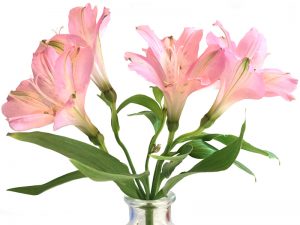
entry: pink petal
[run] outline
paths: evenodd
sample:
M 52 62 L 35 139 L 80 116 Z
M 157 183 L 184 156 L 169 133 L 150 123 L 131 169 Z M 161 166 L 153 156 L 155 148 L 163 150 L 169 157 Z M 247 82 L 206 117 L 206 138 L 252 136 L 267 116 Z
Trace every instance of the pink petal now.
M 252 65 L 255 65 L 256 68 L 259 68 L 262 64 L 267 55 L 267 50 L 266 41 L 262 34 L 259 33 L 256 29 L 252 28 L 242 39 L 239 43 L 236 50 L 237 54 L 240 58 L 248 57 L 251 61 Z
M 156 58 L 159 60 L 162 58 L 164 52 L 164 48 L 162 43 L 161 41 L 149 27 L 150 26 L 140 26 L 136 28 L 138 32 L 147 42 L 149 46 L 152 50 Z
M 133 53 L 127 52 L 125 54 L 125 58 L 126 60 L 130 60 L 132 62 L 128 65 L 130 69 L 135 71 L 142 76 L 147 80 L 154 84 L 162 89 L 163 89 L 163 86 L 162 79 L 164 75 L 159 73 L 157 73 L 157 71 L 161 71 L 161 68 L 155 68 L 147 58 L 141 55 Z
M 265 93 L 265 86 L 262 77 L 251 68 L 249 63 L 247 64 L 246 59 L 242 60 L 238 60 L 234 57 L 230 58 L 230 54 L 227 54 L 228 60 L 226 64 L 225 69 L 221 77 L 221 87 L 220 92 L 218 95 L 218 101 L 223 101 L 222 105 L 228 106 L 234 103 L 243 99 L 259 99 L 263 97 Z
M 53 79 L 54 66 L 55 62 L 58 57 L 58 55 L 54 49 L 48 46 L 44 43 L 41 43 L 39 47 L 35 53 L 34 53 L 32 61 L 32 68 L 34 79 L 34 81 L 41 91 L 43 91 L 47 96 L 52 97 L 54 96 L 53 87 L 54 89 L 54 77 Z
M 49 40 L 47 42 L 53 49 L 53 47 L 50 42 L 59 43 L 57 44 L 63 46 L 63 49 L 58 53 L 61 54 L 65 49 L 66 51 L 70 48 L 75 47 L 73 46 L 83 47 L 87 47 L 89 46 L 86 41 L 79 36 L 71 34 L 59 34 L 54 36 Z M 54 49 L 56 50 L 55 47 Z M 58 58 L 57 56 L 56 59 Z
M 215 46 L 209 46 L 205 51 L 193 65 L 187 75 L 188 79 L 192 79 L 196 80 L 196 88 L 198 89 L 212 84 L 219 79 L 221 75 L 225 65 L 225 59 L 224 52 L 222 49 Z
M 265 86 L 261 77 L 256 73 L 250 73 L 248 76 L 247 80 L 240 84 L 240 85 L 234 92 L 231 97 L 231 101 L 236 102 L 245 99 L 258 99 L 262 98 L 265 94 Z
M 67 102 L 72 95 L 76 95 L 76 92 L 74 86 L 73 72 L 71 56 L 71 51 L 66 51 L 59 57 L 55 65 L 55 71 L 54 75 L 55 89 L 54 91 L 58 94 L 59 100 L 64 103 Z
M 79 36 L 85 40 L 90 46 L 94 46 L 95 41 L 97 36 L 98 36 L 98 28 L 96 23 L 97 13 L 97 8 L 92 9 L 90 4 L 88 4 L 84 7 L 77 7 L 70 10 L 69 17 L 69 30 L 70 34 L 74 34 Z
M 62 127 L 69 125 L 76 125 L 77 121 L 76 112 L 74 108 L 74 100 L 73 102 L 71 98 L 64 106 L 61 110 L 58 111 L 55 117 L 54 122 L 53 129 L 56 130 Z
M 6 116 L 9 123 L 12 129 L 17 130 L 25 130 L 29 129 L 43 126 L 48 124 L 52 122 L 54 113 L 50 103 L 36 92 L 36 90 L 31 79 L 29 80 L 22 81 L 15 91 L 11 93 L 6 102 L 2 107 L 2 113 Z
M 217 26 L 224 32 L 225 37 L 223 37 L 219 38 L 219 41 L 216 41 L 216 40 L 212 33 L 209 33 L 207 37 L 207 40 L 208 44 L 214 44 L 218 43 L 218 45 L 222 48 L 228 47 L 231 51 L 234 51 L 236 47 L 234 42 L 232 41 L 229 33 L 223 26 L 220 21 L 217 21 L 212 25 Z
M 72 57 L 74 57 L 72 61 L 73 66 L 72 75 L 74 83 L 74 88 L 76 91 L 76 93 L 85 93 L 87 89 L 88 85 L 90 81 L 90 78 L 93 66 L 93 60 L 94 58 L 92 50 L 89 48 L 78 48 L 78 49 L 74 51 L 78 51 L 77 55 Z
M 18 117 L 14 117 L 8 118 L 8 121 L 11 128 L 16 131 L 23 131 L 35 128 L 39 128 L 47 125 L 52 123 L 53 121 L 53 117 L 52 115 L 44 114 L 33 114 L 31 115 L 26 115 Z
M 77 99 L 74 99 L 70 98 L 66 103 L 57 113 L 55 117 L 54 122 L 53 129 L 56 130 L 60 128 L 65 126 L 72 125 L 79 127 L 86 127 L 86 121 L 90 121 L 87 117 L 83 107 L 78 107 L 78 104 Z
M 31 78 L 28 80 L 22 81 L 17 88 L 16 91 L 11 92 L 7 99 L 7 103 L 4 104 L 2 108 L 3 112 L 6 116 L 7 117 L 13 117 L 25 115 L 30 114 L 32 114 L 36 112 L 39 113 L 45 113 L 43 112 L 51 113 L 52 104 L 42 97 L 37 91 Z
M 108 8 L 104 7 L 103 10 L 102 14 L 100 18 L 97 23 L 97 29 L 101 36 L 103 32 L 110 20 L 110 12 Z
M 71 40 L 75 41 L 74 45 L 68 49 L 65 47 L 64 51 L 57 60 L 54 69 L 55 71 L 54 76 L 55 90 L 58 95 L 61 102 L 67 102 L 71 95 L 82 95 L 84 96 L 89 83 L 93 64 L 93 54 L 92 50 L 88 47 L 80 47 L 76 46 L 78 40 L 75 40 L 71 38 Z
M 183 58 L 189 62 L 189 65 L 197 59 L 199 47 L 199 43 L 201 40 L 203 33 L 203 31 L 201 30 L 196 30 L 192 28 L 185 28 L 179 39 L 176 42 L 176 47 L 178 50 L 179 48 Z
M 295 98 L 290 94 L 296 89 L 298 81 L 299 80 L 297 80 L 293 78 L 288 74 L 276 69 L 265 69 L 261 71 L 260 72 L 260 73 L 264 80 L 266 88 L 266 95 L 267 97 L 280 96 L 289 101 L 293 100 Z

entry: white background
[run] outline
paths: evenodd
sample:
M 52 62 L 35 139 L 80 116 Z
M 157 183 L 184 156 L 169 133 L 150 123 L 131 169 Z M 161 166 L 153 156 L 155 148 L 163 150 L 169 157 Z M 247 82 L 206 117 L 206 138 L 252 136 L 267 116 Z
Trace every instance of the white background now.
M 258 181 L 255 183 L 252 177 L 235 168 L 231 168 L 225 172 L 210 174 L 200 174 L 186 179 L 174 188 L 177 198 L 173 208 L 173 220 L 176 225 L 300 225 L 300 184 L 299 115 L 300 111 L 299 100 L 289 103 L 279 98 L 270 98 L 259 101 L 244 101 L 235 105 L 223 115 L 210 131 L 238 134 L 244 115 L 247 108 L 247 127 L 245 138 L 258 146 L 273 151 L 281 158 L 281 166 L 275 161 L 261 156 L 242 153 L 239 159 L 256 173 Z M 105 5 L 112 10 L 111 20 L 102 40 L 106 65 L 111 81 L 119 96 L 119 102 L 136 93 L 151 94 L 148 83 L 133 72 L 129 71 L 123 56 L 125 51 L 140 52 L 146 44 L 135 31 L 135 26 L 146 24 L 150 25 L 160 37 L 172 35 L 177 37 L 186 25 L 217 31 L 212 26 L 216 19 L 220 20 L 231 33 L 232 38 L 237 42 L 251 27 L 255 27 L 263 33 L 267 40 L 270 54 L 265 65 L 289 72 L 299 79 L 299 52 L 300 5 L 297 0 L 267 1 L 214 0 L 206 1 L 187 0 L 181 1 L 144 0 L 104 1 L 90 1 L 93 5 L 97 4 L 100 10 Z M 126 224 L 128 218 L 126 205 L 123 200 L 123 195 L 113 183 L 97 183 L 84 179 L 63 185 L 36 197 L 7 192 L 7 188 L 26 185 L 39 184 L 73 170 L 67 159 L 55 153 L 30 144 L 18 142 L 5 136 L 10 129 L 2 114 L 0 120 L 0 225 L 51 225 L 56 224 L 91 225 L 104 224 L 111 225 Z M 68 1 L 51 0 L 29 1 L 17 1 L 11 0 L 1 2 L 0 26 L 1 30 L 0 41 L 0 68 L 1 74 L 0 103 L 4 103 L 9 91 L 15 89 L 19 82 L 31 76 L 31 58 L 40 40 L 49 38 L 63 25 L 62 33 L 67 31 L 67 17 L 69 9 L 76 6 L 83 6 L 87 2 L 78 0 Z M 121 114 L 121 136 L 129 148 L 137 168 L 141 173 L 147 144 L 152 133 L 151 125 L 143 117 L 127 118 L 126 114 L 138 111 L 139 107 L 132 107 Z M 91 83 L 86 108 L 93 121 L 105 135 L 110 152 L 124 161 L 123 154 L 114 141 L 109 125 L 109 110 L 94 96 L 97 92 Z M 201 117 L 208 109 L 216 94 L 216 90 L 211 88 L 192 95 L 188 101 L 182 117 L 180 133 L 196 128 Z M 61 128 L 57 133 L 87 141 L 74 127 Z M 192 167 L 193 162 L 189 160 L 181 169 Z M 41 130 L 51 132 L 52 127 L 48 126 Z M 299 99 L 299 89 L 293 94 Z M 205 40 L 200 44 L 205 48 Z M 162 137 L 160 143 L 165 143 Z

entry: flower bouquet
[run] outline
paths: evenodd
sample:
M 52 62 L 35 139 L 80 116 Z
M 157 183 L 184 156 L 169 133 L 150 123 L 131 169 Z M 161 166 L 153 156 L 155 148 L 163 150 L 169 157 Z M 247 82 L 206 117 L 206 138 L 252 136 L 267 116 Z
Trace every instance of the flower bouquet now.
M 117 103 L 117 93 L 109 81 L 103 58 L 100 35 L 109 22 L 110 14 L 108 9 L 104 8 L 101 17 L 97 18 L 97 9 L 88 4 L 86 6 L 73 8 L 69 14 L 69 34 L 57 34 L 50 38 L 41 41 L 32 58 L 32 77 L 21 82 L 15 91 L 11 91 L 2 109 L 12 129 L 18 131 L 7 135 L 18 140 L 36 144 L 54 151 L 70 159 L 76 170 L 41 185 L 11 188 L 10 191 L 33 195 L 38 195 L 49 189 L 74 180 L 86 177 L 98 182 L 113 181 L 125 195 L 131 211 L 129 224 L 171 224 L 170 205 L 176 198 L 170 190 L 183 178 L 197 173 L 222 171 L 228 169 L 233 164 L 248 174 L 255 175 L 248 167 L 237 160 L 240 149 L 272 158 L 277 158 L 275 154 L 258 148 L 243 140 L 246 122 L 242 125 L 239 135 L 228 135 L 205 132 L 229 107 L 240 100 L 279 96 L 289 101 L 293 100 L 291 93 L 297 86 L 297 81 L 287 73 L 277 69 L 263 68 L 263 63 L 267 55 L 266 42 L 262 34 L 253 28 L 236 44 L 231 38 L 229 33 L 218 20 L 214 25 L 224 34 L 220 37 L 211 32 L 206 35 L 207 46 L 199 56 L 199 44 L 203 35 L 202 30 L 189 27 L 185 28 L 179 38 L 168 36 L 160 40 L 148 26 L 139 26 L 135 29 L 145 40 L 149 46 L 140 54 L 129 52 L 125 53 L 125 58 L 129 64 L 129 68 L 142 76 L 153 85 L 153 96 L 138 94 L 130 97 L 121 103 Z M 145 162 L 144 171 L 137 171 L 131 158 L 132 153 L 124 144 L 119 134 L 120 129 L 118 113 L 130 104 L 138 104 L 146 109 L 130 116 L 141 115 L 150 121 L 154 129 L 154 133 L 145 152 Z M 85 110 L 85 97 L 90 81 L 96 85 L 99 90 L 99 104 L 106 104 L 111 113 L 111 127 L 116 141 L 125 155 L 128 162 L 122 162 L 110 153 L 110 149 L 106 146 L 104 133 L 96 127 Z M 192 132 L 176 135 L 181 115 L 187 98 L 192 93 L 217 83 L 219 91 L 213 104 L 204 116 L 199 119 L 199 124 Z M 28 132 L 23 131 L 41 127 L 53 123 L 54 131 L 70 124 L 75 126 L 88 137 L 90 144 L 62 136 L 38 131 Z M 180 172 L 180 165 L 190 156 L 198 161 L 187 170 Z M 168 137 L 163 149 L 157 141 L 165 126 L 168 130 Z M 150 159 L 156 163 L 155 169 L 150 167 Z M 223 148 L 214 146 L 215 141 L 221 143 Z

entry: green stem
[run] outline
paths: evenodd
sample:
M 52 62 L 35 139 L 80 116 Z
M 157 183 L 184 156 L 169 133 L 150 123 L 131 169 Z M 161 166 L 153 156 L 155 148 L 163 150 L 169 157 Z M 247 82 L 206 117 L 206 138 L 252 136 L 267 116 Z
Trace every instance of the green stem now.
M 164 110 L 163 114 L 163 118 L 161 124 L 161 125 L 157 131 L 151 139 L 150 143 L 149 144 L 148 150 L 146 158 L 145 167 L 145 171 L 149 171 L 149 166 L 150 154 L 152 153 L 154 146 L 155 148 L 156 141 L 164 126 L 166 118 L 166 111 Z M 149 185 L 150 186 L 149 176 L 148 175 L 146 182 L 146 199 L 149 199 L 150 195 Z
M 150 199 L 155 199 L 155 196 L 157 192 L 159 189 L 160 183 L 161 183 L 160 179 L 161 171 L 164 161 L 165 160 L 158 160 L 156 165 L 154 174 L 153 179 L 151 192 Z M 166 155 L 171 149 L 175 134 L 175 131 L 171 131 L 173 132 L 169 132 L 168 141 L 165 149 L 163 153 L 162 152 L 162 156 Z
M 150 203 L 148 207 L 148 204 L 145 208 L 146 225 L 154 225 L 153 214 L 153 207 Z
M 172 149 L 176 146 L 176 145 L 186 141 L 190 140 L 194 137 L 196 137 L 202 134 L 202 132 L 207 128 L 204 126 L 200 126 L 199 128 L 191 132 L 183 134 L 176 138 L 173 142 L 171 147 L 169 148 Z
M 126 147 L 121 140 L 119 136 L 119 127 L 117 111 L 116 109 L 116 105 L 112 103 L 110 107 L 111 109 L 112 117 L 112 121 L 111 121 L 114 134 L 116 140 L 119 145 L 122 149 L 125 155 L 127 160 L 132 174 L 137 174 L 135 168 L 133 164 L 129 153 Z M 145 194 L 140 181 L 139 179 L 135 179 L 136 184 L 138 187 L 139 191 L 138 193 L 140 198 L 143 199 L 145 198 Z

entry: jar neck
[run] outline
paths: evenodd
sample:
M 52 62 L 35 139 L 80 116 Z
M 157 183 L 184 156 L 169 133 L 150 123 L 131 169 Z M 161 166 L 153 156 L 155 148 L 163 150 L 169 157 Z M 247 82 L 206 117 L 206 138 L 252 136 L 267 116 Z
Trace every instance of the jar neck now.
M 129 197 L 125 197 L 125 200 L 129 207 L 129 211 L 130 221 L 127 225 L 138 225 L 136 224 L 143 225 L 174 225 L 171 221 L 171 206 L 173 202 L 174 202 L 176 198 L 174 193 L 170 192 L 166 197 L 156 200 L 147 200 L 133 199 Z

